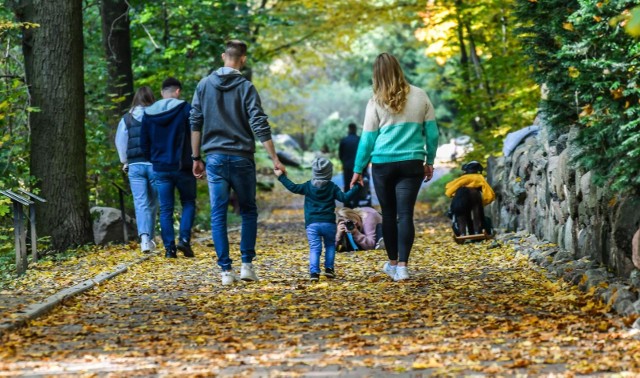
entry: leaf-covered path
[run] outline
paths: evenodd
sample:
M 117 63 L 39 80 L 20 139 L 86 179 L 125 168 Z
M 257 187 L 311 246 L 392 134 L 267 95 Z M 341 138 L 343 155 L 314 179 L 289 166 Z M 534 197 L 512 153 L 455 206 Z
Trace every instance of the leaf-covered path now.
M 458 246 L 452 242 L 447 224 L 441 219 L 430 217 L 426 208 L 419 206 L 417 218 L 418 235 L 411 261 L 412 281 L 393 283 L 380 270 L 385 254 L 381 251 L 337 255 L 337 279 L 310 283 L 307 279 L 307 249 L 301 209 L 277 208 L 261 226 L 259 238 L 258 283 L 239 283 L 230 288 L 220 286 L 218 271 L 213 269 L 212 247 L 198 244 L 195 259 L 166 260 L 158 255 L 97 288 L 75 298 L 30 325 L 4 336 L 0 341 L 0 376 L 65 374 L 130 376 L 134 375 L 313 376 L 386 376 L 394 372 L 412 376 L 430 375 L 561 374 L 620 372 L 640 373 L 640 342 L 621 328 L 624 319 L 606 313 L 606 309 L 585 294 L 549 280 L 522 257 L 515 256 L 511 247 L 489 248 L 489 243 Z M 232 239 L 238 241 L 239 233 L 232 233 Z

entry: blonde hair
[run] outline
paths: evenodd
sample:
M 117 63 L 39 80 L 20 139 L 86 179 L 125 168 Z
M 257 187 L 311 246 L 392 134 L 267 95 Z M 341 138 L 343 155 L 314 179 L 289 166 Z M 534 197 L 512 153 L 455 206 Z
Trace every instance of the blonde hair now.
M 345 207 L 338 209 L 337 214 L 339 219 L 342 220 L 350 220 L 357 224 L 362 225 L 362 221 L 363 215 L 361 211 L 357 208 L 356 209 L 352 209 Z
M 404 109 L 410 89 L 410 87 L 404 76 L 402 69 L 398 61 L 393 55 L 386 53 L 381 53 L 376 59 L 373 66 L 373 75 L 372 75 L 374 99 L 379 105 L 384 106 L 392 113 L 399 113 Z

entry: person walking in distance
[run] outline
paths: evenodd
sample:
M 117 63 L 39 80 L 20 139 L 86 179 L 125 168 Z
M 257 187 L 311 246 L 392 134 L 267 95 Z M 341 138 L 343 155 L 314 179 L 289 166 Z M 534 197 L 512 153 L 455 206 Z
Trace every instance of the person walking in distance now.
M 369 100 L 366 110 L 363 131 L 356 158 L 351 184 L 362 183 L 362 174 L 371 160 L 374 185 L 382 211 L 382 227 L 388 260 L 382 270 L 396 281 L 409 279 L 407 266 L 415 235 L 413 213 L 418 193 L 423 180 L 430 180 L 433 175 L 433 167 L 438 141 L 438 132 L 433 105 L 425 92 L 407 82 L 397 59 L 392 54 L 382 53 L 376 59 L 373 66 L 373 97 Z
M 142 144 L 144 152 L 153 165 L 154 175 L 154 182 L 159 195 L 161 235 L 165 249 L 165 258 L 177 258 L 177 250 L 183 251 L 185 257 L 195 257 L 190 244 L 192 226 L 195 217 L 196 181 L 191 172 L 192 168 L 189 117 L 191 107 L 189 103 L 179 99 L 182 88 L 180 81 L 174 78 L 169 78 L 163 81 L 161 94 L 163 98 L 146 109 L 142 122 Z M 174 217 L 175 197 L 176 188 L 179 194 L 182 207 L 180 222 L 178 243 L 175 242 Z
M 121 163 L 123 163 L 123 171 L 128 174 L 133 200 L 141 251 L 146 254 L 156 248 L 153 241 L 156 216 L 158 208 L 157 194 L 153 184 L 153 172 L 152 165 L 145 156 L 140 143 L 141 129 L 141 121 L 146 107 L 156 102 L 152 90 L 147 86 L 143 86 L 137 90 L 132 101 L 131 107 L 124 117 L 120 120 L 116 133 L 115 142 Z
M 252 261 L 256 256 L 257 219 L 256 192 L 255 137 L 262 143 L 272 160 L 274 169 L 286 172 L 285 168 L 278 159 L 271 136 L 271 130 L 267 117 L 262 108 L 259 94 L 251 82 L 244 77 L 240 71 L 246 63 L 247 55 L 247 44 L 238 40 L 229 40 L 221 57 L 225 65 L 199 81 L 193 97 L 190 119 L 191 127 L 191 140 L 194 160 L 193 173 L 196 178 L 205 177 L 205 164 L 202 160 L 201 152 L 206 154 L 206 177 L 208 181 L 211 207 L 211 219 L 212 237 L 217 257 L 217 262 L 222 271 L 221 278 L 223 286 L 232 284 L 239 279 L 232 270 L 232 260 L 229 255 L 229 244 L 227 230 L 227 215 L 230 189 L 234 190 L 238 198 L 242 223 L 240 247 L 242 264 L 239 278 L 246 281 L 258 281 Z
M 345 192 L 349 190 L 352 177 L 356 154 L 360 138 L 357 134 L 357 127 L 355 123 L 349 123 L 348 128 L 348 135 L 341 139 L 339 147 L 339 158 L 342 163 L 343 168 L 344 188 Z

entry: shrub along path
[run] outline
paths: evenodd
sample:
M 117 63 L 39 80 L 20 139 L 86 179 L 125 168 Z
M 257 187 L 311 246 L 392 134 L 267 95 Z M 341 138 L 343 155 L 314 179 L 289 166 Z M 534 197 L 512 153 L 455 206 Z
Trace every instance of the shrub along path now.
M 380 270 L 385 255 L 381 250 L 337 255 L 337 279 L 310 283 L 307 279 L 307 249 L 299 198 L 276 192 L 281 205 L 260 227 L 258 273 L 262 280 L 256 283 L 238 283 L 232 287 L 222 287 L 213 266 L 211 246 L 196 245 L 196 259 L 167 260 L 158 256 L 131 267 L 129 271 L 71 300 L 48 315 L 0 338 L 0 376 L 13 375 L 111 373 L 117 375 L 240 375 L 269 376 L 316 375 L 385 376 L 393 372 L 407 375 L 436 374 L 556 374 L 566 375 L 611 372 L 640 372 L 640 341 L 623 326 L 634 320 L 612 315 L 589 295 L 549 279 L 507 246 L 490 249 L 490 243 L 459 246 L 452 242 L 446 220 L 429 216 L 426 206 L 419 206 L 417 216 L 418 233 L 411 265 L 412 280 L 402 283 L 391 282 Z M 238 232 L 231 239 L 238 241 Z

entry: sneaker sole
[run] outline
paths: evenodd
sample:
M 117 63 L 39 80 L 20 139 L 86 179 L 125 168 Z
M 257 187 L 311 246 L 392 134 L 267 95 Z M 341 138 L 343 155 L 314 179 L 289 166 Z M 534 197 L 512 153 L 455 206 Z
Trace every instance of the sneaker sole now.
M 392 279 L 394 279 L 395 275 L 395 274 L 396 273 L 392 274 L 391 273 L 384 270 L 382 270 L 383 273 Z

